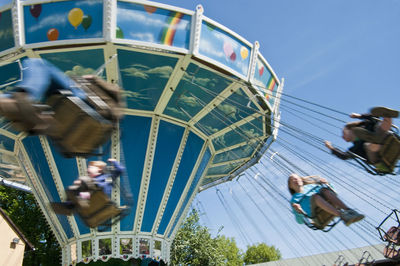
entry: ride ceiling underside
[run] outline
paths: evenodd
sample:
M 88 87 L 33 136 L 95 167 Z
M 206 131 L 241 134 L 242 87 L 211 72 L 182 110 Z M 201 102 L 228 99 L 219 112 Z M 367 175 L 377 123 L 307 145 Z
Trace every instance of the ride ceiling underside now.
M 13 130 L 5 120 L 0 125 L 0 174 L 5 178 L 30 185 L 48 221 L 63 249 L 63 264 L 101 259 L 105 261 L 112 257 L 126 259 L 141 256 L 169 259 L 169 248 L 177 230 L 197 192 L 230 180 L 257 162 L 277 134 L 279 95 L 283 85 L 259 51 L 258 42 L 252 44 L 220 24 L 204 16 L 201 5 L 192 11 L 147 1 L 86 0 L 74 1 L 7 1 L 0 9 L 0 82 L 3 92 L 11 89 L 13 84 L 21 78 L 20 61 L 26 58 L 44 58 L 69 75 L 98 74 L 108 81 L 121 84 L 126 100 L 125 116 L 110 141 L 98 150 L 101 155 L 85 158 L 64 158 L 45 136 L 30 136 Z M 49 209 L 48 202 L 65 200 L 64 189 L 70 185 L 77 176 L 85 174 L 87 161 L 101 159 L 105 160 L 110 157 L 118 158 L 126 167 L 127 187 L 135 198 L 130 214 L 104 232 L 87 228 L 79 218 L 56 215 Z M 111 194 L 114 201 L 125 204 L 118 187 Z

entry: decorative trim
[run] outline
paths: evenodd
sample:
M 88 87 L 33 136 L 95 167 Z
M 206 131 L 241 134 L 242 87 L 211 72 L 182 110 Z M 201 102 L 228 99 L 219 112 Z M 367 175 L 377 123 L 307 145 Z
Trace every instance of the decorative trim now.
M 187 127 L 182 137 L 179 149 L 177 154 L 171 171 L 170 174 L 167 185 L 162 198 L 161 203 L 158 210 L 155 221 L 152 228 L 152 234 L 154 235 L 156 234 L 162 218 L 172 189 L 176 176 L 182 157 L 184 151 L 186 146 L 190 131 L 188 127 Z
M 45 136 L 39 136 L 40 142 L 44 152 L 53 180 L 57 190 L 57 192 L 62 202 L 66 200 L 65 189 L 63 184 L 55 162 L 54 159 L 50 146 Z M 74 217 L 72 216 L 67 216 L 67 219 L 75 237 L 79 237 L 79 232 L 77 224 Z
M 160 121 L 160 117 L 156 115 L 153 118 L 148 143 L 146 155 L 144 164 L 141 184 L 138 197 L 138 201 L 134 225 L 134 234 L 138 234 L 140 230 L 142 222 L 147 197 L 148 189 L 150 181 L 153 162 L 156 146 L 158 132 Z
M 154 111 L 155 114 L 160 115 L 162 114 L 175 90 L 185 73 L 186 69 L 190 63 L 191 59 L 191 55 L 186 55 L 181 58 L 178 61 L 167 83 L 164 88 L 162 93 L 159 99 L 159 101 Z
M 194 179 L 203 159 L 209 145 L 209 141 L 206 141 L 203 145 L 202 149 L 199 155 L 195 165 L 180 198 L 173 214 L 169 222 L 163 235 L 164 239 L 168 239 L 167 237 L 176 219 L 180 209 L 184 201 Z M 208 166 L 212 160 L 212 158 L 211 157 L 206 168 L 208 168 Z M 206 171 L 204 171 L 203 176 L 205 175 Z M 179 227 L 179 223 L 175 227 Z M 173 240 L 173 237 L 169 238 Z M 201 183 L 199 179 L 199 184 Z M 203 177 L 199 178 L 202 179 Z M 193 193 L 196 194 L 196 192 Z

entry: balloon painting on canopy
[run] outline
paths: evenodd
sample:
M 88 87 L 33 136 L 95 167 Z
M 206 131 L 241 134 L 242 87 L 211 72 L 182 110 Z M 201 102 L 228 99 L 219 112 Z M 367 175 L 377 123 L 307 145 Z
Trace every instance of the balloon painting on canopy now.
M 68 39 L 85 38 L 99 38 L 102 36 L 103 26 L 102 16 L 103 12 L 102 5 L 102 1 L 98 0 L 85 1 L 60 2 L 55 3 L 51 2 L 47 3 L 24 6 L 24 13 L 26 36 L 26 43 L 30 43 L 52 41 L 58 41 Z M 58 19 L 58 17 L 62 18 L 64 19 Z
M 59 35 L 59 31 L 55 28 L 50 28 L 52 29 L 49 29 L 47 33 L 47 37 L 49 41 L 54 41 L 58 39 Z
M 38 19 L 42 11 L 42 6 L 41 4 L 38 4 L 30 6 L 30 12 L 32 16 L 36 19 Z

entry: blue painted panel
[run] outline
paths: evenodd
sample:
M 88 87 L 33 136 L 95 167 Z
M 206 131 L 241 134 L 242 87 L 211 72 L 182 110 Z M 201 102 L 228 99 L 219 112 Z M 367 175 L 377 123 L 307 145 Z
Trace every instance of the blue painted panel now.
M 63 157 L 53 145 L 50 145 L 54 160 L 61 178 L 64 188 L 65 189 L 69 188 L 67 187 L 71 185 L 72 185 L 74 180 L 78 178 L 79 174 L 77 165 L 76 160 L 76 158 L 67 158 Z M 85 225 L 79 217 L 78 215 L 75 215 L 75 218 L 80 234 L 85 234 L 90 233 L 90 229 Z
M 0 85 L 6 84 L 7 83 L 14 82 L 20 79 L 20 73 L 21 75 L 19 64 L 16 62 L 15 62 L 2 66 L 0 66 Z M 6 92 L 6 89 L 7 87 L 3 88 L 0 90 Z
M 116 37 L 122 39 L 128 39 L 172 46 L 189 49 L 191 16 L 182 13 L 151 6 L 118 1 L 117 4 L 117 26 Z
M 153 226 L 156 216 L 159 207 L 165 190 L 172 167 L 178 151 L 184 130 L 184 128 L 164 121 L 160 121 L 159 130 L 157 139 L 156 148 L 147 196 L 146 204 L 143 217 L 141 231 L 146 232 L 150 232 Z
M 161 221 L 158 230 L 157 234 L 164 234 L 167 227 L 180 198 L 181 198 L 183 191 L 186 186 L 194 167 L 200 153 L 202 147 L 205 141 L 199 137 L 191 132 L 188 138 L 182 158 L 180 164 L 167 204 Z
M 5 149 L 9 151 L 13 151 L 14 149 L 14 145 L 15 141 L 12 139 L 6 136 L 2 135 L 0 135 L 0 148 L 1 148 Z
M 278 81 L 275 79 L 267 65 L 262 61 L 260 57 L 257 57 L 257 62 L 254 77 L 254 81 L 257 85 L 256 87 L 262 96 L 263 94 L 265 98 L 269 102 L 272 108 L 273 108 L 275 102 L 278 85 Z
M 203 20 L 201 28 L 201 32 L 199 48 L 199 53 L 200 53 L 227 66 L 245 76 L 247 76 L 249 67 L 250 59 L 251 47 L 246 44 L 230 34 Z
M 121 124 L 122 138 L 121 140 L 123 152 L 121 155 L 121 163 L 125 164 L 128 178 L 129 176 L 130 189 L 133 196 L 134 203 L 129 214 L 121 220 L 120 225 L 121 231 L 129 231 L 133 230 L 133 226 L 137 205 L 138 198 L 141 182 L 144 163 L 146 155 L 147 147 L 151 124 L 151 118 L 134 116 L 125 116 Z M 123 199 L 121 199 L 121 205 L 125 204 L 124 203 Z
M 201 110 L 219 94 L 230 85 L 231 81 L 222 76 L 201 67 L 195 64 L 191 63 L 188 67 L 183 77 L 175 90 L 164 111 L 164 114 L 169 115 L 187 122 Z
M 8 10 L 0 12 L 0 51 L 1 51 L 14 47 L 15 43 L 14 42 L 13 30 L 12 17 L 11 10 Z
M 235 163 L 226 163 L 228 164 L 212 167 L 210 167 L 207 172 L 207 176 L 212 175 L 218 175 L 227 174 L 239 166 L 243 164 L 245 164 L 245 162 L 239 162 Z
M 42 58 L 47 60 L 63 71 L 66 75 L 71 76 L 80 76 L 90 74 L 95 74 L 98 68 L 100 68 L 104 63 L 104 53 L 103 49 L 92 49 L 90 50 L 74 51 L 53 53 L 41 54 Z M 106 73 L 105 69 L 100 77 L 105 78 Z
M 54 182 L 43 150 L 40 142 L 39 137 L 35 136 L 25 138 L 22 142 L 29 156 L 29 158 L 32 164 L 39 179 L 39 181 L 51 202 L 60 202 L 60 198 L 59 196 Z M 62 215 L 57 215 L 58 219 L 64 230 L 68 238 L 74 237 L 71 228 L 66 217 Z
M 175 228 L 180 218 L 184 211 L 187 206 L 189 200 L 195 191 L 195 189 L 203 174 L 211 157 L 211 152 L 207 149 L 204 155 L 203 156 L 202 161 L 198 169 L 193 181 L 180 209 L 177 216 L 175 218 L 174 223 L 170 230 L 168 234 L 168 238 L 172 236 L 171 235 Z
M 26 43 L 33 43 L 71 39 L 94 38 L 99 38 L 103 36 L 102 32 L 103 26 L 103 0 L 76 0 L 74 1 L 67 1 L 51 3 L 24 6 L 25 35 Z
M 248 145 L 241 146 L 228 151 L 217 154 L 214 157 L 213 164 L 235 160 L 251 156 L 251 155 L 259 145 L 257 144 L 259 143 L 250 143 L 249 141 Z
M 212 140 L 215 150 L 220 150 L 226 148 L 230 146 L 249 141 L 255 138 L 259 137 L 263 135 L 263 128 L 265 125 L 265 120 L 261 117 L 260 117 L 238 127 L 233 128 L 233 130 L 229 131 L 223 135 L 219 136 Z
M 122 50 L 118 50 L 118 60 L 124 92 L 124 96 L 126 97 L 128 108 L 133 109 L 146 110 L 150 111 L 154 110 L 165 87 L 174 69 L 178 59 L 172 57 Z
M 234 130 L 238 130 L 231 125 L 253 114 L 258 110 L 246 94 L 242 89 L 238 89 L 231 95 L 217 106 L 207 115 L 200 120 L 195 126 L 202 130 L 205 134 L 210 135 L 215 133 L 225 128 L 230 127 Z

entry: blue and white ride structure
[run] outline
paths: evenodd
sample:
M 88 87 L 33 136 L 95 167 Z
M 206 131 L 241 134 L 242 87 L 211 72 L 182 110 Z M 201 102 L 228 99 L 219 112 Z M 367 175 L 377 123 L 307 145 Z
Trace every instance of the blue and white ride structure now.
M 259 50 L 258 42 L 251 43 L 222 25 L 203 15 L 203 8 L 199 6 L 193 11 L 149 1 L 135 0 L 0 0 L 0 83 L 2 90 L 9 90 L 21 77 L 20 61 L 26 58 L 44 58 L 69 75 L 98 74 L 109 82 L 119 84 L 123 88 L 126 101 L 125 116 L 109 142 L 99 149 L 100 155 L 87 158 L 64 158 L 45 136 L 29 136 L 25 133 L 14 131 L 6 120 L 0 123 L 0 169 L 3 178 L 28 185 L 32 190 L 50 226 L 62 248 L 62 265 L 118 258 L 125 260 L 140 257 L 151 257 L 168 261 L 171 243 L 195 196 L 198 192 L 230 180 L 256 163 L 277 136 L 279 120 L 279 103 L 283 85 Z M 85 175 L 87 161 L 115 157 L 127 166 L 125 176 L 129 182 L 128 189 L 134 200 L 130 214 L 103 231 L 87 228 L 77 216 L 61 216 L 52 212 L 48 202 L 65 201 L 65 189 L 80 175 Z M 124 201 L 118 186 L 112 192 L 112 200 L 122 205 Z

